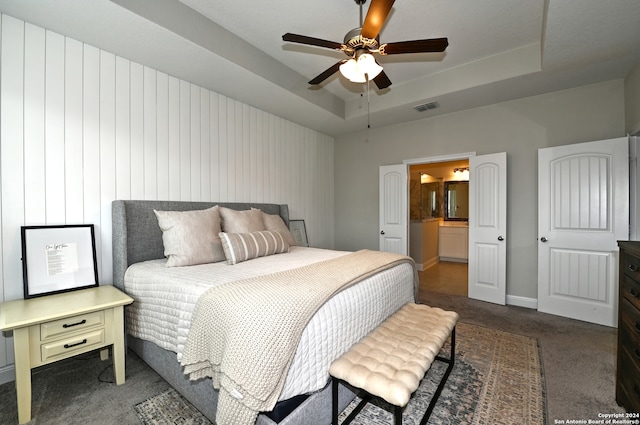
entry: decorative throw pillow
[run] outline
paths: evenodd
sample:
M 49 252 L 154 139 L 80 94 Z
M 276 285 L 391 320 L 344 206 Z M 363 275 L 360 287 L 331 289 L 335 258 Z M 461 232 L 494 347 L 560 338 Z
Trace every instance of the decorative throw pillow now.
M 268 214 L 263 212 L 263 220 L 267 231 L 268 230 L 279 231 L 283 236 L 289 245 L 290 246 L 296 246 L 295 240 L 291 234 L 284 221 L 279 215 L 274 215 Z
M 229 233 L 248 233 L 258 231 L 266 230 L 262 216 L 262 211 L 258 209 L 243 210 L 239 211 L 224 207 L 220 207 L 219 211 L 222 222 L 221 225 L 223 231 Z
M 166 267 L 184 266 L 224 261 L 225 257 L 221 242 L 218 234 L 221 230 L 218 205 L 205 210 L 183 211 L 160 211 L 154 210 L 159 226 L 163 232 L 164 255 L 168 258 Z
M 289 252 L 289 246 L 282 234 L 276 231 L 270 231 L 266 230 L 248 233 L 232 233 L 220 232 L 219 235 L 228 264 L 233 265 L 247 260 L 270 255 Z

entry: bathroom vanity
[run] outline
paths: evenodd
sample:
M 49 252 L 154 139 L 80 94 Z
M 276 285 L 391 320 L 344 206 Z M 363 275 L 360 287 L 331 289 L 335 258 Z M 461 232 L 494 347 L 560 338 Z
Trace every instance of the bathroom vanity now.
M 468 222 L 464 221 L 441 221 L 439 227 L 439 255 L 440 261 L 468 262 Z

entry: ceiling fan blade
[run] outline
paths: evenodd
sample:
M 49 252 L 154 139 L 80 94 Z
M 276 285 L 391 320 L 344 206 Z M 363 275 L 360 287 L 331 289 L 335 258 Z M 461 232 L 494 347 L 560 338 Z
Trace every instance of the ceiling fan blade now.
M 413 53 L 436 52 L 442 52 L 447 48 L 448 44 L 447 38 L 437 38 L 435 39 L 429 39 L 409 41 L 391 43 L 383 44 L 380 48 L 380 54 L 386 55 L 397 54 Z
M 384 71 L 381 71 L 373 80 L 373 81 L 379 89 L 384 89 L 390 86 L 392 83 Z
M 287 33 L 282 36 L 284 41 L 316 46 L 339 50 L 343 50 L 343 44 L 335 42 L 296 34 Z
M 333 65 L 313 79 L 309 81 L 309 84 L 313 85 L 317 85 L 319 84 L 332 75 L 338 71 L 341 64 L 342 65 L 345 61 L 346 60 L 342 60 Z
M 372 0 L 362 27 L 361 34 L 364 38 L 375 39 L 378 35 L 393 5 L 395 0 Z

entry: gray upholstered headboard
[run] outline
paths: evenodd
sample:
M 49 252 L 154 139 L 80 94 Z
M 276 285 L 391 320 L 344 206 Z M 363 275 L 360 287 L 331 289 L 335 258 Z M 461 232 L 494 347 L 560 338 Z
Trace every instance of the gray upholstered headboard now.
M 237 210 L 246 210 L 252 208 L 258 208 L 269 214 L 279 214 L 288 226 L 289 216 L 288 205 L 253 203 L 192 202 L 178 201 L 114 200 L 112 204 L 112 237 L 113 259 L 113 284 L 123 290 L 124 275 L 128 266 L 135 263 L 164 257 L 164 249 L 162 239 L 162 234 L 153 210 L 176 211 L 183 211 L 203 209 L 218 205 Z

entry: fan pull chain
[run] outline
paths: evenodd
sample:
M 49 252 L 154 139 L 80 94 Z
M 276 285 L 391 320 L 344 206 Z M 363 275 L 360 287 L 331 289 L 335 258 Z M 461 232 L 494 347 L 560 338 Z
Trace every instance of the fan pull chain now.
M 368 74 L 365 74 L 366 78 L 367 90 L 367 128 L 369 129 L 371 128 L 370 123 L 370 81 L 368 77 Z

